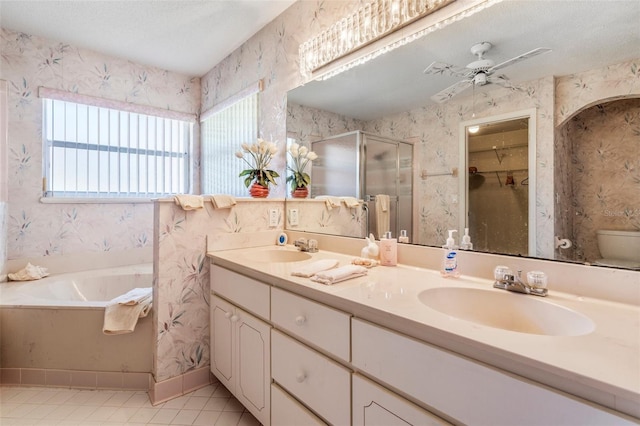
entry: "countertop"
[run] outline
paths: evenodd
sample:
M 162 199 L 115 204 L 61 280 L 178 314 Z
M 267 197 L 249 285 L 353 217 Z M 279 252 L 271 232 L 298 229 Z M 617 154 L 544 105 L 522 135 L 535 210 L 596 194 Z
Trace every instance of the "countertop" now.
M 304 278 L 292 276 L 292 271 L 316 260 L 329 258 L 340 260 L 340 266 L 350 264 L 354 256 L 320 250 L 305 261 L 274 263 L 261 261 L 261 250 L 296 250 L 291 247 L 268 246 L 234 250 L 212 251 L 207 254 L 215 264 L 349 312 L 356 316 L 494 367 L 502 369 L 636 417 L 640 417 L 640 310 L 638 306 L 578 296 L 549 289 L 549 295 L 545 298 L 508 292 L 492 288 L 493 281 L 465 276 L 458 278 L 442 278 L 438 271 L 403 265 L 392 267 L 379 266 L 369 269 L 367 275 L 328 286 Z M 417 296 L 424 290 L 443 287 L 464 287 L 507 293 L 515 297 L 534 298 L 578 312 L 592 320 L 595 326 L 591 333 L 575 336 L 552 336 L 509 331 L 458 319 L 425 306 Z

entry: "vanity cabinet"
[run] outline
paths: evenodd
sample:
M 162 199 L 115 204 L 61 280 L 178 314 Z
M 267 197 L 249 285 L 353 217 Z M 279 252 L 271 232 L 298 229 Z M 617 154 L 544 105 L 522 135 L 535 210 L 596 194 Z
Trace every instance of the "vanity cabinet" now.
M 271 389 L 271 401 L 272 425 L 283 426 L 322 426 L 327 424 L 308 410 L 276 384 L 272 384 Z
M 244 406 L 264 425 L 270 425 L 270 393 L 271 375 L 270 371 L 271 357 L 270 324 L 251 314 L 236 305 L 251 306 L 262 315 L 268 315 L 269 309 L 268 301 L 269 286 L 212 265 L 210 308 L 210 333 L 211 371 Z M 264 294 L 266 289 L 267 298 L 261 300 L 254 298 L 254 293 L 245 290 L 255 290 Z M 229 300 L 222 299 L 218 294 L 227 296 Z M 250 282 L 249 289 L 243 287 Z
M 433 426 L 438 425 L 448 425 L 451 424 L 402 398 L 383 387 L 355 373 L 352 384 L 352 410 L 353 426 L 374 426 L 407 425 Z
M 633 424 L 623 418 L 588 403 L 549 388 L 474 361 L 362 320 L 352 319 L 352 363 L 354 367 L 440 412 L 460 423 L 467 424 L 571 424 L 591 425 L 618 424 Z

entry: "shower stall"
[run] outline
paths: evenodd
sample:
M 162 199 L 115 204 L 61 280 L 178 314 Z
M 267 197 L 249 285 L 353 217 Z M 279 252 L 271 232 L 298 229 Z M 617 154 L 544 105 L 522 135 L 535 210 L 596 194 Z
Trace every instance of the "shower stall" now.
M 413 166 L 413 145 L 409 142 L 392 139 L 361 131 L 353 131 L 313 142 L 310 147 L 318 156 L 318 160 L 314 161 L 311 172 L 312 178 L 311 197 L 326 195 L 335 197 L 350 196 L 364 201 L 366 226 L 366 236 L 372 233 L 379 239 L 385 231 L 391 231 L 394 237 L 398 236 L 400 230 L 406 230 L 408 236 L 412 236 Z

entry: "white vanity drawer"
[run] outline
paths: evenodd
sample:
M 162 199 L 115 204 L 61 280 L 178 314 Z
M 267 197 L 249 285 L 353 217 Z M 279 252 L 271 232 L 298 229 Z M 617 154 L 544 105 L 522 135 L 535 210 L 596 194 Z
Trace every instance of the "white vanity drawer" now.
M 322 426 L 326 424 L 278 386 L 279 385 L 271 384 L 271 426 Z
M 329 423 L 335 425 L 350 425 L 351 401 L 350 397 L 351 389 L 351 374 L 349 370 L 335 362 L 280 332 L 272 328 L 272 376 L 275 382 L 284 388 Z
M 274 324 L 300 338 L 345 361 L 350 361 L 350 315 L 345 313 L 277 288 L 273 288 L 271 294 L 271 319 Z
M 385 388 L 361 376 L 353 374 L 353 426 L 384 425 L 413 425 L 428 426 L 451 425 L 448 422 L 417 406 Z
M 494 369 L 428 344 L 355 318 L 352 322 L 352 362 L 353 366 L 441 412 L 463 424 L 487 424 L 549 425 L 569 422 L 573 424 L 590 425 L 613 424 L 633 424 L 616 415 L 588 403 L 507 373 Z
M 270 286 L 253 279 L 212 264 L 210 270 L 210 283 L 211 291 L 223 297 L 253 314 L 268 320 L 270 306 L 269 302 L 270 294 Z

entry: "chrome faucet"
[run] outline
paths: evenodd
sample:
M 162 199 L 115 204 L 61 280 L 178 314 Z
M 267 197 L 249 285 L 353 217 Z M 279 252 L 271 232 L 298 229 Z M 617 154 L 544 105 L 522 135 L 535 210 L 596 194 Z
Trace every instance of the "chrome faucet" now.
M 515 275 L 509 271 L 501 275 L 496 272 L 495 281 L 493 287 L 515 292 L 534 295 L 543 297 L 547 296 L 548 292 L 546 288 L 536 286 L 525 283 L 521 278 L 521 270 L 517 270 L 517 275 Z
M 317 241 L 318 240 L 311 239 L 307 241 L 305 238 L 299 238 L 294 242 L 294 246 L 298 247 L 299 250 L 303 252 L 307 252 L 312 253 L 318 252 Z

